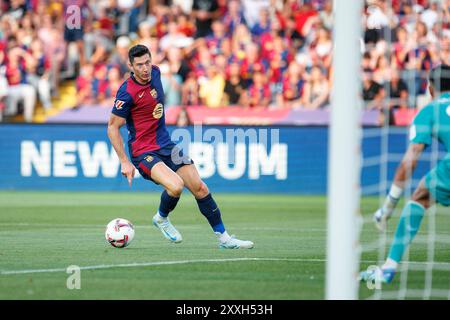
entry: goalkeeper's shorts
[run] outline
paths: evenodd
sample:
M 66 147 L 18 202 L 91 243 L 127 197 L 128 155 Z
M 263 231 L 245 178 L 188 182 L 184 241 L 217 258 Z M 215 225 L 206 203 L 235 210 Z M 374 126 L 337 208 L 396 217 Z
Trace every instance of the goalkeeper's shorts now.
M 428 173 L 425 178 L 425 184 L 430 193 L 437 203 L 439 203 L 444 206 L 450 206 L 450 163 L 445 160 L 440 162 L 437 166 Z

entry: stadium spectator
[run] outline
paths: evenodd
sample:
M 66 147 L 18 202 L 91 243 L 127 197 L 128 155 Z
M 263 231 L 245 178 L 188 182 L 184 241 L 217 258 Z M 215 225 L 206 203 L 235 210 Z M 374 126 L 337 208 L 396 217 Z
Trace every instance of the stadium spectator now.
M 224 17 L 223 17 L 222 21 L 224 24 L 227 31 L 227 35 L 228 37 L 232 37 L 235 31 L 236 27 L 240 24 L 246 24 L 246 22 L 241 5 L 240 1 L 236 0 L 232 0 L 228 2 L 228 10 Z
M 240 65 L 236 62 L 234 62 L 229 65 L 228 70 L 228 76 L 225 83 L 224 92 L 224 98 L 223 105 L 243 105 L 246 103 L 242 100 L 245 98 L 245 90 L 247 89 L 247 85 L 243 78 L 241 77 L 240 72 Z
M 261 10 L 260 8 L 260 13 L 258 21 L 251 27 L 251 31 L 252 35 L 258 37 L 262 35 L 264 33 L 270 32 L 271 29 L 271 25 L 268 8 L 262 8 Z
M 187 59 L 184 59 L 182 50 L 178 48 L 174 47 L 171 47 L 167 52 L 166 57 L 167 55 L 167 60 L 170 66 L 172 73 L 177 74 L 180 78 L 183 83 L 186 79 L 188 74 L 191 70 L 190 66 L 189 65 L 186 60 Z
M 363 92 L 362 97 L 366 104 L 366 109 L 382 109 L 383 100 L 385 96 L 385 91 L 381 85 L 373 80 L 372 73 L 368 72 L 363 72 L 362 82 L 363 86 Z
M 88 63 L 81 67 L 80 75 L 77 78 L 76 82 L 77 90 L 77 102 L 76 106 L 78 107 L 82 105 L 92 105 L 95 101 L 94 93 L 92 84 L 94 76 L 94 65 Z
M 122 76 L 121 78 L 120 70 L 118 66 L 111 66 L 108 71 L 108 77 L 107 75 L 108 85 L 106 93 L 106 98 L 104 101 L 103 106 L 109 107 L 113 105 L 115 96 L 121 85 L 123 81 Z
M 39 99 L 43 106 L 47 112 L 52 106 L 51 97 L 51 90 L 50 75 L 51 65 L 50 58 L 45 54 L 44 49 L 40 40 L 37 38 L 31 42 L 30 47 L 30 57 L 28 61 L 27 68 L 27 72 L 26 81 L 33 86 L 38 93 Z
M 116 44 L 116 48 L 115 53 L 111 56 L 110 61 L 113 64 L 119 67 L 119 68 L 121 75 L 123 75 L 127 73 L 129 69 L 127 64 L 128 60 L 128 49 L 131 44 L 131 42 L 129 38 L 125 36 L 122 36 L 117 39 Z
M 195 18 L 196 23 L 196 32 L 194 38 L 206 37 L 208 35 L 212 32 L 211 27 L 214 20 L 220 16 L 219 6 L 217 0 L 193 0 L 193 4 L 192 11 Z
M 332 30 L 332 0 L 230 0 L 151 1 L 145 0 L 94 1 L 90 0 L 48 0 L 36 1 L 16 0 L 2 2 L 0 22 L 0 44 L 5 58 L 0 65 L 7 83 L 19 69 L 21 85 L 34 85 L 37 107 L 47 110 L 54 104 L 51 99 L 62 99 L 63 104 L 76 98 L 67 98 L 68 92 L 77 92 L 78 104 L 111 104 L 110 92 L 114 90 L 119 69 L 119 79 L 128 75 L 128 47 L 139 42 L 150 48 L 154 65 L 167 64 L 175 79 L 181 79 L 175 100 L 184 105 L 200 105 L 199 93 L 211 65 L 215 65 L 216 73 L 224 77 L 221 105 L 235 104 L 252 105 L 245 99 L 251 97 L 249 93 L 238 95 L 241 80 L 245 82 L 244 91 L 253 90 L 251 95 L 259 97 L 253 83 L 255 73 L 263 73 L 263 87 L 269 86 L 269 105 L 308 108 L 312 107 L 311 102 L 304 106 L 290 101 L 282 87 L 293 89 L 297 80 L 297 89 L 294 100 L 298 100 L 299 82 L 287 69 L 294 59 L 300 66 L 303 82 L 301 100 L 313 77 L 303 72 L 304 68 L 312 73 L 319 73 L 311 70 L 318 66 L 322 71 L 321 80 L 328 96 L 331 89 Z M 430 68 L 443 62 L 450 63 L 449 1 L 367 0 L 362 18 L 364 24 L 362 70 L 373 73 L 363 92 L 369 105 L 380 105 L 380 91 L 376 83 L 385 87 L 387 98 L 398 99 L 386 91 L 397 82 L 389 76 L 398 76 L 398 88 L 407 87 L 409 93 L 407 107 L 412 108 L 422 105 L 427 85 L 426 77 Z M 8 60 L 10 51 L 18 47 L 22 49 L 32 58 L 20 58 L 19 66 L 12 68 Z M 16 106 L 7 106 L 10 100 L 4 97 L 4 111 L 15 114 Z M 240 75 L 231 82 L 230 69 L 240 68 Z M 69 7 L 77 4 L 81 9 L 77 17 Z M 314 85 L 316 95 L 321 87 L 316 80 Z M 259 105 L 266 105 L 266 100 L 257 98 Z M 287 78 L 291 78 L 292 84 L 288 85 Z M 26 101 L 32 101 L 30 93 Z M 402 97 L 406 90 L 400 89 Z M 81 88 L 81 95 L 75 88 Z M 37 40 L 42 43 L 40 49 Z
M 246 54 L 245 51 L 247 46 L 253 44 L 253 42 L 251 34 L 248 28 L 245 24 L 240 24 L 235 28 L 235 32 L 232 37 L 231 42 L 233 57 L 231 57 L 240 61 L 243 60 Z
M 199 85 L 194 72 L 192 71 L 190 72 L 189 72 L 185 81 L 182 87 L 182 105 L 187 106 L 196 106 L 200 105 L 199 92 Z
M 205 37 L 206 44 L 209 50 L 213 56 L 215 56 L 221 53 L 222 47 L 222 43 L 230 40 L 229 39 L 226 35 L 226 32 L 224 24 L 219 20 L 217 20 L 212 23 L 212 32 L 209 36 Z
M 373 72 L 373 80 L 381 85 L 383 85 L 389 82 L 390 80 L 391 75 L 391 71 L 389 62 L 388 58 L 384 55 L 380 55 L 377 59 L 377 60 L 374 71 Z
M 243 15 L 247 26 L 251 28 L 259 21 L 261 9 L 265 9 L 269 8 L 270 4 L 270 0 L 241 0 L 242 4 L 243 11 Z
M 223 96 L 225 83 L 225 78 L 223 74 L 219 72 L 215 65 L 208 65 L 206 72 L 206 77 L 200 83 L 200 90 L 199 94 L 202 104 L 208 107 L 213 108 L 222 107 Z
M 311 71 L 308 80 L 305 84 L 303 96 L 303 105 L 305 109 L 309 109 L 313 110 L 325 107 L 328 103 L 328 101 L 330 90 L 324 74 L 320 67 L 316 66 L 311 69 Z
M 401 79 L 398 71 L 394 69 L 390 73 L 389 93 L 391 100 L 392 98 L 390 107 L 395 109 L 400 108 L 408 108 L 408 88 L 405 82 Z
M 193 43 L 193 39 L 192 37 L 188 37 L 183 33 L 179 30 L 177 23 L 174 21 L 168 23 L 167 30 L 168 28 L 168 33 L 161 38 L 159 44 L 162 50 L 166 50 L 170 47 L 172 47 L 183 48 L 189 46 Z
M 305 82 L 303 78 L 303 74 L 304 70 L 301 65 L 294 61 L 290 63 L 286 76 L 283 81 L 283 85 L 282 96 L 283 106 L 291 108 L 296 108 L 301 107 L 303 100 L 303 93 Z
M 165 97 L 165 106 L 168 107 L 180 105 L 181 101 L 181 96 L 182 78 L 178 73 L 177 75 L 177 70 L 173 70 L 170 64 L 166 62 L 160 65 L 161 76 L 161 80 L 164 91 Z
M 247 96 L 245 99 L 246 106 L 251 107 L 268 107 L 271 102 L 271 91 L 266 77 L 264 73 L 260 70 L 255 70 L 252 75 L 252 83 L 249 87 L 247 92 Z
M 85 64 L 86 59 L 84 49 L 84 42 L 83 40 L 86 27 L 88 27 L 91 22 L 92 17 L 92 13 L 89 5 L 88 0 L 63 0 L 64 6 L 63 10 L 64 18 L 64 39 L 68 44 L 75 43 L 77 48 L 77 57 L 81 66 Z
M 266 73 L 267 69 L 267 61 L 260 56 L 260 47 L 255 43 L 248 43 L 245 49 L 245 58 L 241 62 L 241 74 L 244 79 L 247 83 L 247 86 L 251 84 L 253 80 L 253 73 L 258 72 Z
M 325 28 L 329 30 L 332 30 L 333 24 L 333 8 L 332 1 L 326 1 L 324 4 L 323 10 L 321 12 L 320 10 L 319 16 L 324 27 Z
M 30 54 L 20 47 L 16 47 L 9 50 L 7 57 L 6 70 L 5 74 L 8 84 L 7 98 L 5 115 L 12 116 L 18 114 L 19 108 L 19 103 L 23 101 L 23 110 L 24 119 L 27 123 L 32 121 L 36 102 L 36 92 L 32 85 L 28 84 L 26 81 L 26 65 L 31 63 L 32 58 Z

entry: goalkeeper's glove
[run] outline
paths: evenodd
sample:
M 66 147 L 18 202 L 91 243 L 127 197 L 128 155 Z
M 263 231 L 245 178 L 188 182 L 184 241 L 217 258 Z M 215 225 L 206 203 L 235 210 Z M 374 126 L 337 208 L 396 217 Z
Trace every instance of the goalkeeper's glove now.
M 403 191 L 403 189 L 393 184 L 386 198 L 382 207 L 375 212 L 374 217 L 375 222 L 377 227 L 380 231 L 384 231 L 386 227 L 387 220 L 389 219 L 393 212 L 396 206 L 399 201 Z

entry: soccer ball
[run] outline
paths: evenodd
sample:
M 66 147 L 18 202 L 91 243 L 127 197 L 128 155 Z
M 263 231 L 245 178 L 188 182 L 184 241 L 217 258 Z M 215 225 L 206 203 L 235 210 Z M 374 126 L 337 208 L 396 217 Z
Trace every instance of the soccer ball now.
M 122 248 L 128 246 L 134 238 L 135 232 L 133 224 L 129 221 L 125 219 L 121 218 L 116 218 L 108 223 L 105 233 L 105 237 L 108 242 L 113 246 L 117 248 Z

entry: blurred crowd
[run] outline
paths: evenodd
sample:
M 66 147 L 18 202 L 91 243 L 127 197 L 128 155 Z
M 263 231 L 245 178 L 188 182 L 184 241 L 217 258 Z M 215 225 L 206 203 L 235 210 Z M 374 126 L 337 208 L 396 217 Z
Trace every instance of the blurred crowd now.
M 84 0 L 2 0 L 0 7 L 0 113 L 11 117 L 22 110 L 26 121 L 31 121 L 37 102 L 45 110 L 52 108 L 52 98 L 58 98 L 61 83 L 68 80 L 76 83 L 77 105 L 100 105 L 111 107 L 115 94 L 129 71 L 127 65 L 129 46 L 140 43 L 148 46 L 152 54 L 152 62 L 160 67 L 166 96 L 166 107 L 181 105 L 204 105 L 211 108 L 226 106 L 307 109 L 313 110 L 328 107 L 331 89 L 333 8 L 331 0 L 103 0 L 94 1 Z M 367 109 L 416 108 L 426 96 L 427 70 L 441 62 L 450 63 L 449 0 L 367 0 L 361 18 L 364 31 L 361 40 L 362 95 Z

